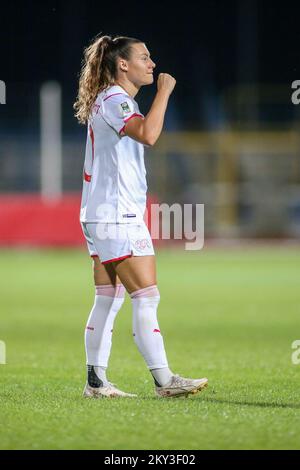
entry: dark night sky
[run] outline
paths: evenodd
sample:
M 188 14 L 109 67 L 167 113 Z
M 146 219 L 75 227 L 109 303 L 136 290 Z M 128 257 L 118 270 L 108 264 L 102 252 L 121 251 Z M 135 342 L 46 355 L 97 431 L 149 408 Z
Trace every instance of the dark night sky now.
M 27 2 L 11 1 L 1 5 L 1 60 L 0 79 L 5 80 L 7 87 L 7 108 L 0 110 L 0 118 L 3 122 L 2 130 L 16 122 L 21 129 L 35 128 L 38 119 L 38 89 L 42 82 L 51 79 L 61 81 L 63 88 L 65 129 L 72 132 L 77 126 L 72 117 L 72 103 L 76 95 L 78 74 L 83 50 L 93 36 L 101 31 L 106 34 L 131 36 L 144 40 L 156 64 L 156 75 L 160 72 L 170 72 L 177 80 L 176 92 L 173 98 L 186 126 L 199 121 L 201 126 L 201 108 L 207 96 L 217 97 L 228 88 L 244 82 L 253 82 L 286 84 L 288 89 L 292 81 L 300 78 L 299 60 L 300 40 L 299 28 L 300 6 L 295 3 L 247 0 L 225 1 L 209 0 L 205 2 L 187 1 L 176 7 L 174 2 L 99 1 L 57 1 Z M 141 109 L 145 113 L 155 90 L 154 86 L 143 89 L 137 97 L 142 105 Z

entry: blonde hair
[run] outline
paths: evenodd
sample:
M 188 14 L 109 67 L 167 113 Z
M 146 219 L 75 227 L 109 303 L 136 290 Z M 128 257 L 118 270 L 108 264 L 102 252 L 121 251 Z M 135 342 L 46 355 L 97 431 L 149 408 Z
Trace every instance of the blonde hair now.
M 75 110 L 75 116 L 81 124 L 87 123 L 93 105 L 99 93 L 109 86 L 113 85 L 117 77 L 117 58 L 120 57 L 126 60 L 130 60 L 131 49 L 131 45 L 137 43 L 142 43 L 140 40 L 123 36 L 115 37 L 113 40 L 111 36 L 104 35 L 95 39 L 84 51 L 84 56 L 79 81 L 79 87 L 77 99 L 73 106 Z

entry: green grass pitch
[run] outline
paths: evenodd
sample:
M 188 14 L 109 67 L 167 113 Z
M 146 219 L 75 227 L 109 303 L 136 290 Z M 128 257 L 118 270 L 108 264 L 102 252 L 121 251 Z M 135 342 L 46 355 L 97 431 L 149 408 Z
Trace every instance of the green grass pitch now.
M 0 366 L 0 449 L 300 449 L 300 366 L 292 364 L 292 342 L 300 337 L 300 251 L 295 248 L 258 248 L 244 249 L 205 249 L 199 252 L 166 250 L 157 252 L 158 281 L 161 297 L 159 320 L 171 368 L 185 377 L 209 377 L 209 389 L 187 399 L 159 399 L 154 396 L 152 379 L 134 344 L 131 329 L 131 307 L 128 297 L 116 320 L 108 378 L 122 389 L 139 394 L 137 399 L 85 400 L 81 395 L 85 380 L 85 359 L 83 343 L 83 332 L 94 294 L 90 261 L 85 250 L 58 250 L 0 251 L 0 308 L 1 312 L 0 339 L 6 343 L 8 364 Z

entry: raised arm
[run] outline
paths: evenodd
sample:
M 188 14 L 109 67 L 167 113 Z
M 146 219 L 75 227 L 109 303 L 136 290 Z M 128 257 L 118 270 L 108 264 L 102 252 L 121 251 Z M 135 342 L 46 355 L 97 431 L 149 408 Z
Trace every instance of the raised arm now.
M 163 126 L 164 118 L 169 98 L 176 84 L 176 80 L 170 75 L 166 73 L 161 73 L 158 78 L 157 85 L 157 92 L 150 109 L 144 119 L 137 117 L 130 119 L 123 130 L 124 134 L 144 144 L 151 146 L 157 141 L 161 133 Z

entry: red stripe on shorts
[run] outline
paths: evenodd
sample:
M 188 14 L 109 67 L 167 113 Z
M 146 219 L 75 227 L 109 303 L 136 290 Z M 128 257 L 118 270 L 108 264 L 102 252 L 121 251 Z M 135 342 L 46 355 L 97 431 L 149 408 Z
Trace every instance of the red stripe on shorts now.
M 132 254 L 128 254 L 130 255 L 127 255 L 120 257 L 109 260 L 102 262 L 102 264 L 106 264 L 108 263 L 117 261 L 122 260 L 124 259 L 132 256 Z

